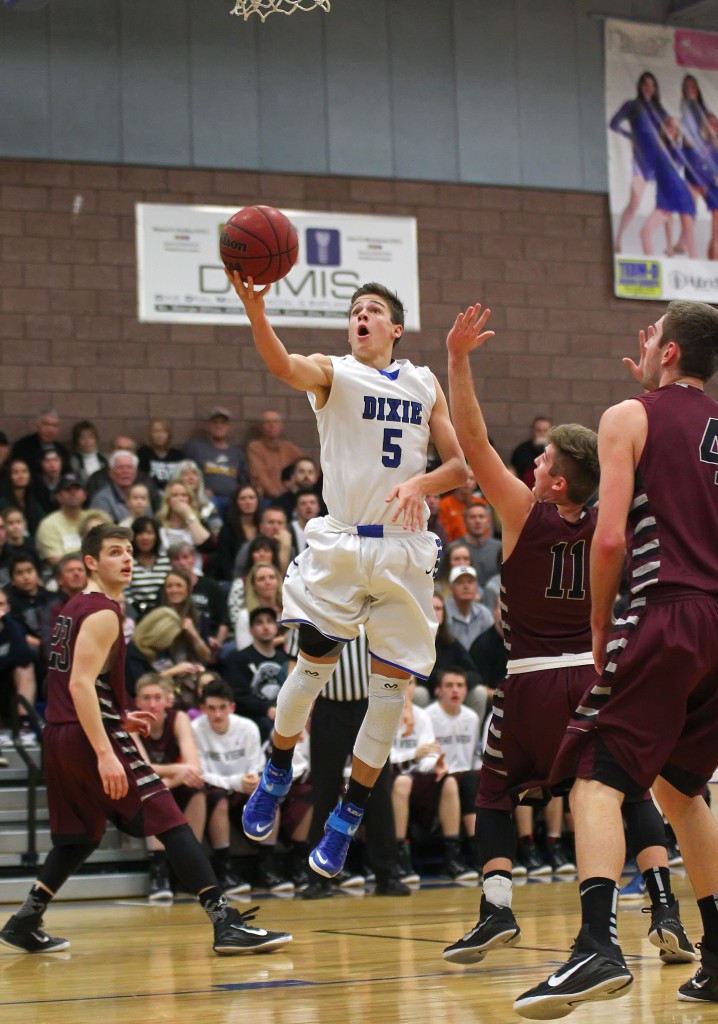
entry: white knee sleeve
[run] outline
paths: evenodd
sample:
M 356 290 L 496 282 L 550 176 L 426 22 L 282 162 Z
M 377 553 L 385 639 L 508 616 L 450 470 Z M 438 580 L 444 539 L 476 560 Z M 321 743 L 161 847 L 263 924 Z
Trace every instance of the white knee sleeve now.
M 374 768 L 382 768 L 387 760 L 399 726 L 404 705 L 404 696 L 409 680 L 392 678 L 372 673 L 369 682 L 369 700 L 368 709 L 354 745 L 354 754 L 363 762 Z
M 328 663 L 309 662 L 300 653 L 295 667 L 280 689 L 277 701 L 275 728 L 280 735 L 290 737 L 299 734 L 305 728 L 311 706 L 328 681 L 336 666 L 336 662 Z

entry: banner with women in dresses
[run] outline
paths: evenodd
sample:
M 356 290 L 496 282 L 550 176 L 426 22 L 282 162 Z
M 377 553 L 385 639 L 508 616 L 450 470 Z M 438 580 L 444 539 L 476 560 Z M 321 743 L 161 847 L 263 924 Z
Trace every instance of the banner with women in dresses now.
M 613 237 L 615 294 L 620 297 L 651 300 L 681 298 L 718 302 L 718 33 L 608 20 L 605 28 L 609 201 Z

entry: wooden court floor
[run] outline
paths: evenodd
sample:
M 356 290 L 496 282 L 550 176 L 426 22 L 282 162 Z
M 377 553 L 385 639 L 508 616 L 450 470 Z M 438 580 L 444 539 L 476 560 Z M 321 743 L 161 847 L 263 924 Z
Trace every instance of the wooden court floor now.
M 524 933 L 520 945 L 490 954 L 482 964 L 467 969 L 443 962 L 440 951 L 476 923 L 480 891 L 475 887 L 426 887 L 408 898 L 339 895 L 318 902 L 265 897 L 257 924 L 292 931 L 295 941 L 283 950 L 261 956 L 219 958 L 210 951 L 210 929 L 199 906 L 187 900 L 166 908 L 128 901 L 55 904 L 45 918 L 49 932 L 71 938 L 71 949 L 55 954 L 27 956 L 0 946 L 0 1024 L 272 1024 L 404 1024 L 496 1024 L 519 1020 L 512 1011 L 512 999 L 563 963 L 577 929 L 576 881 L 523 884 L 515 889 L 514 908 Z M 619 924 L 622 944 L 636 981 L 626 998 L 582 1007 L 570 1019 L 589 1024 L 596 1022 L 718 1024 L 718 1009 L 676 1001 L 676 987 L 695 971 L 690 965 L 664 967 L 646 937 L 649 920 L 640 903 L 621 906 Z M 674 885 L 693 942 L 700 937 L 698 917 L 685 876 L 678 875 Z M 12 908 L 0 907 L 3 918 Z

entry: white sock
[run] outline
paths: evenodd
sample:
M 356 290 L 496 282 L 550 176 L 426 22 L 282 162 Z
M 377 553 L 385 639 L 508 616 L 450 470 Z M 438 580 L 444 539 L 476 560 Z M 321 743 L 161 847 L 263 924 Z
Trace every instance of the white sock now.
M 483 886 L 483 892 L 487 901 L 495 906 L 510 908 L 512 904 L 512 880 L 501 875 L 495 874 L 484 879 Z

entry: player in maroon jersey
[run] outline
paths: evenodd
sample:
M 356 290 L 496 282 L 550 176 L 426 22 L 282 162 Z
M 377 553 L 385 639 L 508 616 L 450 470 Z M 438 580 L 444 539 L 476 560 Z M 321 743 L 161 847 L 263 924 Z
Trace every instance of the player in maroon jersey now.
M 478 963 L 492 947 L 518 942 L 521 932 L 512 911 L 512 859 L 516 844 L 511 813 L 516 800 L 547 790 L 549 776 L 572 712 L 597 679 L 592 658 L 588 580 L 589 553 L 597 518 L 596 510 L 586 506 L 598 487 L 599 471 L 596 433 L 575 423 L 551 428 L 548 446 L 537 458 L 533 490 L 507 470 L 491 443 L 473 385 L 469 354 L 494 334 L 484 330 L 490 312 L 475 305 L 459 316 L 447 340 L 451 410 L 459 440 L 483 494 L 499 513 L 503 526 L 502 604 L 504 637 L 509 656 L 507 681 L 496 691 L 477 798 L 476 830 L 483 863 L 483 891 L 479 922 L 468 934 L 444 950 L 444 959 L 460 963 Z M 663 822 L 645 790 L 627 808 L 627 825 L 653 904 L 650 939 L 661 948 L 662 959 L 693 961 L 696 956 L 678 918 L 678 908 L 671 895 Z M 670 946 L 657 924 L 670 915 L 677 938 Z
M 42 930 L 43 912 L 60 887 L 99 845 L 108 818 L 129 835 L 156 835 L 164 845 L 174 869 L 190 892 L 195 891 L 214 928 L 213 950 L 224 955 L 264 951 L 291 942 L 291 935 L 251 927 L 252 911 L 242 914 L 228 905 L 205 854 L 166 786 L 140 755 L 131 734 L 147 735 L 154 715 L 143 711 L 126 712 L 124 677 L 125 646 L 118 600 L 132 575 L 132 532 L 110 524 L 91 529 L 83 540 L 82 553 L 89 580 L 87 589 L 69 600 L 56 620 L 49 659 L 47 712 L 44 745 L 52 847 L 21 909 L 0 929 L 0 942 L 25 952 L 48 952 L 67 948 L 68 940 L 50 936 Z
M 639 364 L 628 363 L 648 393 L 617 405 L 604 412 L 599 429 L 599 453 L 602 470 L 599 516 L 591 556 L 593 655 L 601 678 L 574 715 L 554 768 L 555 778 L 577 775 L 570 799 L 576 826 L 583 922 L 570 960 L 547 980 L 519 997 L 514 1008 L 528 1018 L 563 1016 L 584 1000 L 615 997 L 627 991 L 633 981 L 620 952 L 615 927 L 615 898 L 624 855 L 621 805 L 644 786 L 651 785 L 678 838 L 703 921 L 702 965 L 695 976 L 679 988 L 679 999 L 718 1003 L 718 825 L 701 797 L 718 763 L 718 405 L 703 390 L 718 365 L 718 311 L 704 303 L 677 301 L 642 339 Z M 631 599 L 625 619 L 612 623 L 612 606 L 625 559 Z

